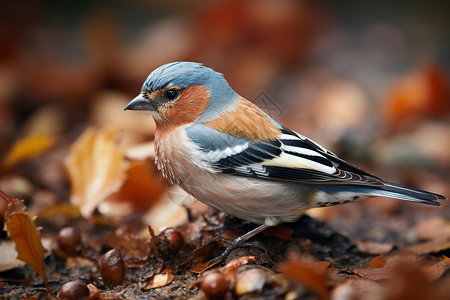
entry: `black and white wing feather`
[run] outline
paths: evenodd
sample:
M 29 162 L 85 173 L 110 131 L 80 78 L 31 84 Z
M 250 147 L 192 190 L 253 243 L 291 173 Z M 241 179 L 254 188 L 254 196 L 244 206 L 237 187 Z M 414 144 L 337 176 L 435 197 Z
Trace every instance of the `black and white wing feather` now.
M 239 176 L 247 176 L 270 180 L 286 181 L 312 185 L 321 185 L 322 190 L 330 190 L 330 187 L 343 185 L 352 186 L 355 192 L 375 196 L 383 196 L 434 205 L 440 205 L 437 200 L 446 198 L 441 195 L 428 192 L 387 182 L 339 158 L 333 153 L 311 140 L 287 128 L 282 128 L 282 133 L 279 138 L 271 141 L 263 141 L 255 142 L 234 137 L 230 135 L 216 131 L 212 134 L 211 129 L 204 127 L 192 127 L 190 134 L 190 138 L 199 145 L 203 161 L 207 162 L 216 172 L 232 174 Z
M 272 141 L 266 141 L 254 142 L 235 138 L 235 141 L 210 141 L 207 147 L 203 147 L 205 157 L 216 170 L 223 173 L 230 173 L 243 176 L 249 176 L 272 180 L 291 181 L 308 184 L 336 184 L 369 185 L 378 186 L 383 184 L 380 179 L 340 159 L 336 155 L 309 139 L 284 127 L 280 138 Z

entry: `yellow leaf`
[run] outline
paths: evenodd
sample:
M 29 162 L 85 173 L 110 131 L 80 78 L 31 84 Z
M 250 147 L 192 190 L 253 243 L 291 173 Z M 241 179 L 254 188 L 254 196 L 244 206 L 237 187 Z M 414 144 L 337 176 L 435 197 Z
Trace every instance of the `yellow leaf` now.
M 44 267 L 44 249 L 42 245 L 39 232 L 34 222 L 34 218 L 27 212 L 25 212 L 25 207 L 22 201 L 18 200 L 14 200 L 8 206 L 5 216 L 6 221 L 5 226 L 9 236 L 13 240 L 19 259 L 31 266 L 34 272 L 38 273 L 43 279 L 48 290 L 50 290 L 47 279 Z
M 51 135 L 45 134 L 40 134 L 30 133 L 29 135 L 23 138 L 18 140 L 11 149 L 3 160 L 2 163 L 3 168 L 8 169 L 23 161 L 37 156 L 41 154 L 47 150 L 54 145 L 55 141 L 55 137 Z
M 92 129 L 88 129 L 83 134 L 73 145 L 70 154 L 65 161 L 65 165 L 71 184 L 71 203 L 80 207 L 81 214 L 86 218 L 90 217 L 97 206 L 101 202 L 113 193 L 119 190 L 125 179 L 126 163 L 123 158 L 123 153 L 122 149 L 118 144 L 118 138 L 119 132 L 116 130 L 108 130 L 96 131 Z

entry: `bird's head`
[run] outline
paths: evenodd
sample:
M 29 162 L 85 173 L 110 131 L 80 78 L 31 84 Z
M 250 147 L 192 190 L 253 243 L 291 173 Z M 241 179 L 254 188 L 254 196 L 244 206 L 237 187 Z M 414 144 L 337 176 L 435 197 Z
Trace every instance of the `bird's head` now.
M 206 122 L 214 119 L 227 110 L 233 102 L 237 101 L 239 97 L 231 88 L 221 74 L 198 63 L 190 62 L 173 62 L 162 66 L 156 69 L 148 76 L 143 85 L 140 94 L 129 103 L 124 110 L 145 110 L 150 112 L 154 118 L 158 126 L 173 125 L 181 125 L 196 122 Z

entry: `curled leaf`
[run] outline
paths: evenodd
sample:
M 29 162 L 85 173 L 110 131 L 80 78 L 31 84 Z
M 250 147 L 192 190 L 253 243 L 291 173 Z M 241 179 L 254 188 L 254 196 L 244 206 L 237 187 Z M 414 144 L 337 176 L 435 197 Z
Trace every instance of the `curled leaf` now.
M 118 136 L 119 134 L 117 130 L 108 130 L 96 131 L 92 129 L 88 129 L 83 134 L 73 145 L 70 154 L 65 161 L 65 165 L 71 184 L 71 203 L 80 207 L 81 213 L 85 218 L 90 217 L 97 206 L 101 202 L 113 193 L 120 189 L 125 179 L 126 164 L 123 158 L 122 148 L 118 146 Z
M 175 277 L 175 276 L 170 268 L 165 268 L 161 273 L 154 275 L 150 281 L 145 287 L 144 289 L 148 290 L 149 289 L 157 288 L 165 286 L 172 282 Z
M 45 134 L 32 133 L 27 136 L 16 141 L 15 143 L 3 160 L 1 164 L 3 168 L 8 169 L 23 161 L 37 156 L 41 154 L 47 150 L 54 145 L 55 141 L 55 137 L 51 135 Z
M 26 211 L 22 201 L 18 200 L 13 200 L 13 203 L 9 203 L 5 216 L 5 227 L 9 236 L 14 242 L 16 250 L 18 254 L 18 258 L 32 267 L 33 271 L 37 273 L 42 277 L 47 288 L 49 290 L 48 282 L 44 267 L 44 249 L 41 242 L 40 234 L 34 222 L 34 218 Z

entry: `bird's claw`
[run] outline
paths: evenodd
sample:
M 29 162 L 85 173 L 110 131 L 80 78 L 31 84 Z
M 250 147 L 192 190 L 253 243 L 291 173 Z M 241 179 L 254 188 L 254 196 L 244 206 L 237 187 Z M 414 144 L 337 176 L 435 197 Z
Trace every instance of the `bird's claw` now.
M 233 244 L 233 243 L 235 240 L 225 238 L 220 236 L 215 236 L 217 237 L 213 237 L 207 240 L 205 244 L 208 245 L 214 242 L 221 242 L 226 243 L 230 245 Z
M 260 249 L 266 253 L 267 255 L 267 249 L 264 245 L 264 244 L 258 241 L 248 242 L 244 240 L 239 240 L 237 239 L 233 240 L 224 238 L 220 236 L 216 236 L 206 241 L 206 245 L 208 245 L 214 242 L 221 242 L 228 243 L 228 245 L 224 252 L 223 251 L 220 255 L 209 261 L 208 260 L 207 267 L 208 267 L 217 263 L 225 259 L 234 249 L 244 247 L 252 247 Z

